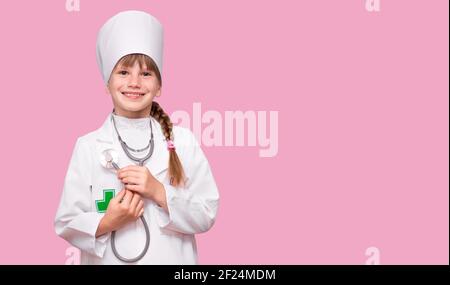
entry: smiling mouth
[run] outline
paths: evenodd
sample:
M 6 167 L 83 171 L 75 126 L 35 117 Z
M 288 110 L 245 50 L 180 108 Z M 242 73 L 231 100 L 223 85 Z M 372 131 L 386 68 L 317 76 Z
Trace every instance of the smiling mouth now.
M 121 92 L 122 94 L 123 95 L 127 97 L 127 98 L 136 99 L 141 97 L 145 95 L 145 93 L 131 92 Z

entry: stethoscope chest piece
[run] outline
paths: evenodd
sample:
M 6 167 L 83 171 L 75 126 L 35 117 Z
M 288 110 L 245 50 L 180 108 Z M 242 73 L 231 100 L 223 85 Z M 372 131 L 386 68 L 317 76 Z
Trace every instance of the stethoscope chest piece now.
M 119 160 L 119 153 L 114 149 L 104 149 L 100 154 L 100 162 L 102 166 L 108 169 L 113 169 L 117 168 L 114 166 L 117 165 Z

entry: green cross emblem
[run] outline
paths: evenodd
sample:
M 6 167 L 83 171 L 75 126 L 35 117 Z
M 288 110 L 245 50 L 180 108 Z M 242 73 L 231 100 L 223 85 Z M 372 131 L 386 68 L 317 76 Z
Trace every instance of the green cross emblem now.
M 96 207 L 98 212 L 101 213 L 102 213 L 106 212 L 108 206 L 111 199 L 114 198 L 115 194 L 115 189 L 103 189 L 103 199 L 101 200 L 96 200 Z

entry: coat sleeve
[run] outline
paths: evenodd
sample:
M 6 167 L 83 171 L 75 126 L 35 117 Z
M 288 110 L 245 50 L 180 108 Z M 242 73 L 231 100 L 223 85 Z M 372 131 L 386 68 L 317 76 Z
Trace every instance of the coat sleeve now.
M 105 234 L 98 238 L 95 237 L 96 230 L 103 215 L 91 210 L 91 167 L 92 163 L 88 144 L 79 138 L 76 143 L 72 155 L 64 183 L 63 191 L 58 209 L 56 215 L 54 223 L 56 234 L 81 250 L 102 258 L 106 248 L 108 239 L 111 234 Z
M 194 234 L 208 231 L 213 225 L 215 221 L 219 204 L 219 193 L 212 173 L 208 162 L 193 133 L 187 129 L 182 129 L 183 133 L 179 132 L 187 138 L 180 143 L 175 145 L 186 175 L 188 179 L 183 188 L 176 188 L 169 184 L 163 183 L 165 190 L 168 209 L 168 214 L 162 207 L 156 206 L 159 213 L 157 221 L 160 227 L 187 234 Z M 182 147 L 181 153 L 177 150 Z

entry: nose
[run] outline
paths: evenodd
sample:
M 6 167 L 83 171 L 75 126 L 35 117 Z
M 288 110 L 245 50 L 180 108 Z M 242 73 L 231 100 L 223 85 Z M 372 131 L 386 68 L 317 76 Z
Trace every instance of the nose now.
M 132 74 L 129 79 L 128 86 L 131 87 L 140 88 L 140 86 L 141 84 L 139 75 L 134 75 Z

